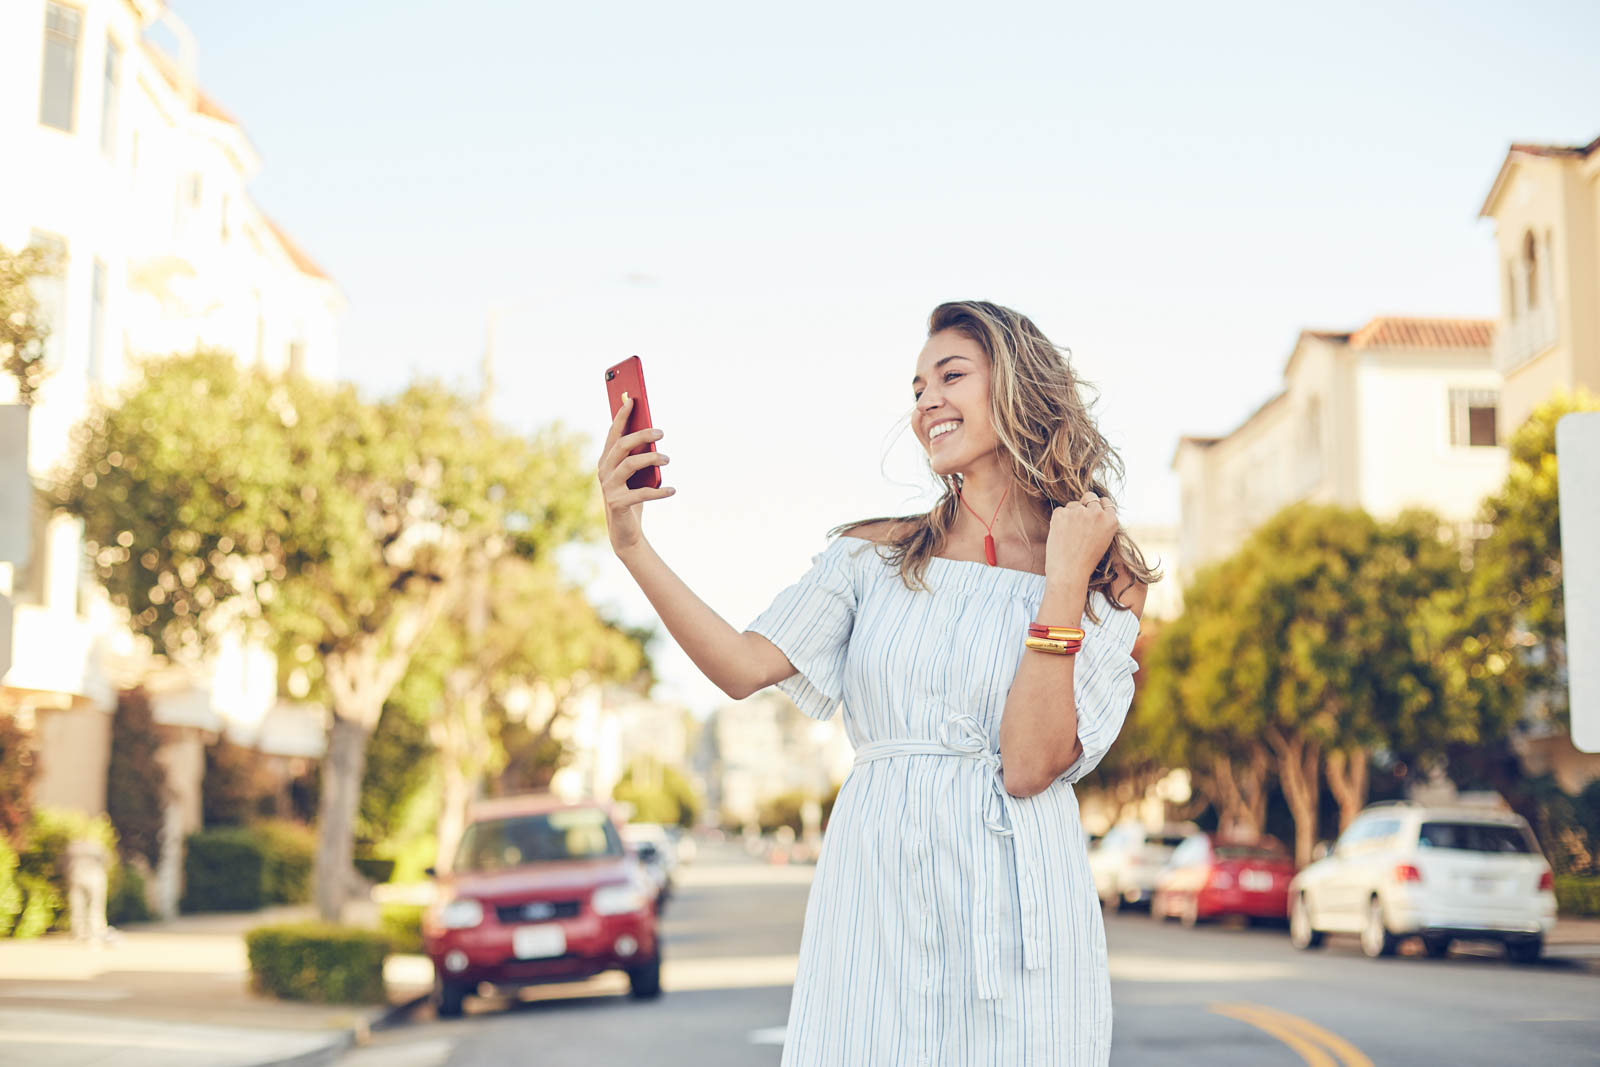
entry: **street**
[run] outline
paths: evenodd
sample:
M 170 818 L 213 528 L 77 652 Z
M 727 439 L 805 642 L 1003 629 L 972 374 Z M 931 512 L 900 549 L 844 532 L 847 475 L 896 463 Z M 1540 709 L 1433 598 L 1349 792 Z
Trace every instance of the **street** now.
M 1166 1064 L 1293 1065 L 1578 1063 L 1600 1061 L 1600 978 L 1580 960 L 1556 957 L 1536 966 L 1511 966 L 1494 946 L 1459 945 L 1445 961 L 1415 955 L 1377 961 L 1363 958 L 1354 939 L 1331 938 L 1324 950 L 1297 954 L 1281 929 L 1158 925 L 1142 912 L 1106 916 L 1117 1016 L 1113 1063 L 1129 1067 Z M 763 866 L 729 849 L 706 849 L 698 863 L 681 871 L 679 891 L 665 915 L 667 993 L 657 1002 L 630 1001 L 621 976 L 605 976 L 587 983 L 529 989 L 514 1001 L 470 1000 L 466 1018 L 440 1022 L 426 1006 L 342 1060 L 343 1067 L 481 1065 L 536 1061 L 543 1066 L 626 1064 L 750 1067 L 778 1064 L 810 868 Z

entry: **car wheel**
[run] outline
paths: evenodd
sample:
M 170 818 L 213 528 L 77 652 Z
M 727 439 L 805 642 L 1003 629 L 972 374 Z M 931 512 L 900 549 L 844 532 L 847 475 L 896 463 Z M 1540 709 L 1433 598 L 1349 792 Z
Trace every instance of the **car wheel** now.
M 1381 902 L 1376 894 L 1370 900 L 1366 920 L 1360 936 L 1361 946 L 1364 954 L 1370 958 L 1378 958 L 1394 955 L 1398 940 L 1388 929 L 1384 919 Z
M 1424 936 L 1422 940 L 1425 952 L 1428 957 L 1436 959 L 1444 958 L 1448 955 L 1452 942 L 1452 938 L 1440 936 Z
M 1529 964 L 1537 962 L 1542 955 L 1543 943 L 1543 937 L 1535 937 L 1530 939 L 1519 941 L 1507 942 L 1506 947 L 1507 958 L 1514 963 Z
M 1289 925 L 1291 945 L 1298 950 L 1306 950 L 1318 948 L 1323 944 L 1324 934 L 1312 928 L 1309 911 L 1303 892 L 1296 895 L 1291 902 Z
M 662 991 L 660 981 L 660 958 L 659 953 L 656 957 L 638 966 L 627 970 L 630 983 L 630 996 L 638 1000 L 654 999 L 660 996 Z
M 450 1018 L 462 1016 L 464 999 L 469 991 L 466 984 L 441 980 L 436 983 L 434 993 L 434 1004 L 437 1016 Z

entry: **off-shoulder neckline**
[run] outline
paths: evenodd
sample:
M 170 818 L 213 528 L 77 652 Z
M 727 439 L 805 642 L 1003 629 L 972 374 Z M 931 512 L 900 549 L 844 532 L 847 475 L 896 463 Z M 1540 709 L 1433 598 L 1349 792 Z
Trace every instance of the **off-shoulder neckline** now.
M 1042 595 L 1046 575 L 1014 568 L 991 566 L 984 562 L 932 556 L 930 561 L 952 566 L 945 567 L 951 586 L 964 591 L 987 589 L 999 584 L 1023 595 L 1033 596 Z M 1127 610 L 1115 607 L 1101 590 L 1092 590 L 1091 598 L 1098 597 L 1104 606 L 1101 625 L 1108 621 L 1111 613 Z M 835 543 L 848 539 L 864 545 L 877 546 L 878 542 L 848 534 L 840 534 Z

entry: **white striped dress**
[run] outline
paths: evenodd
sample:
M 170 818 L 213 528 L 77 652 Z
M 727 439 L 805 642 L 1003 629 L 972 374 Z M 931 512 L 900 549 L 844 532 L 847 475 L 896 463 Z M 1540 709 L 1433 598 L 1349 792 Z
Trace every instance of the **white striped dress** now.
M 1096 765 L 1121 729 L 1132 695 L 1138 617 L 1099 599 L 1075 667 L 1075 694 L 1083 756 L 1042 794 L 1012 798 L 1001 785 L 997 744 L 1004 703 L 1045 589 L 1042 574 L 934 557 L 925 575 L 931 592 L 911 591 L 868 540 L 840 536 L 749 626 L 781 649 L 798 672 L 778 685 L 807 715 L 826 720 L 842 700 L 857 761 L 836 799 L 809 898 L 783 1056 L 783 1067 L 934 1065 L 941 1067 L 1042 1067 L 1103 1064 L 1109 1060 L 1112 1012 L 1104 932 L 1072 784 Z

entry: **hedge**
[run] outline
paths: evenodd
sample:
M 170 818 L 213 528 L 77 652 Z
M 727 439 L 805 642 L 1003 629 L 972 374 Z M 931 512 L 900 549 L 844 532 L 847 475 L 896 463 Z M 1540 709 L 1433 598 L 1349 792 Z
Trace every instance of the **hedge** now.
M 107 877 L 117 879 L 119 866 L 116 862 L 117 838 L 109 819 L 103 814 L 92 817 L 77 811 L 44 807 L 34 810 L 26 829 L 25 841 L 17 853 L 13 888 L 19 896 L 13 897 L 7 889 L 5 873 L 0 870 L 0 915 L 7 910 L 6 900 L 10 899 L 18 909 L 12 913 L 12 922 L 0 921 L 0 936 L 31 938 L 69 925 L 66 850 L 73 841 L 88 838 L 98 840 L 112 862 Z
M 385 935 L 373 930 L 314 923 L 261 927 L 247 933 L 246 940 L 253 990 L 283 999 L 331 1003 L 381 1003 L 387 999 L 383 979 L 384 960 L 390 949 Z
M 380 908 L 380 928 L 389 941 L 391 952 L 398 954 L 420 954 L 424 952 L 421 925 L 425 906 L 419 905 L 389 903 Z
M 1554 883 L 1559 915 L 1575 917 L 1600 917 L 1600 877 L 1569 876 L 1556 876 Z
M 17 878 L 17 856 L 4 836 L 0 834 L 0 937 L 8 936 L 23 905 L 23 897 Z
M 231 911 L 252 911 L 271 904 L 301 903 L 310 899 L 316 835 L 309 829 L 290 822 L 274 821 L 254 825 L 201 831 L 188 837 L 185 859 L 185 892 L 179 907 L 186 912 Z

